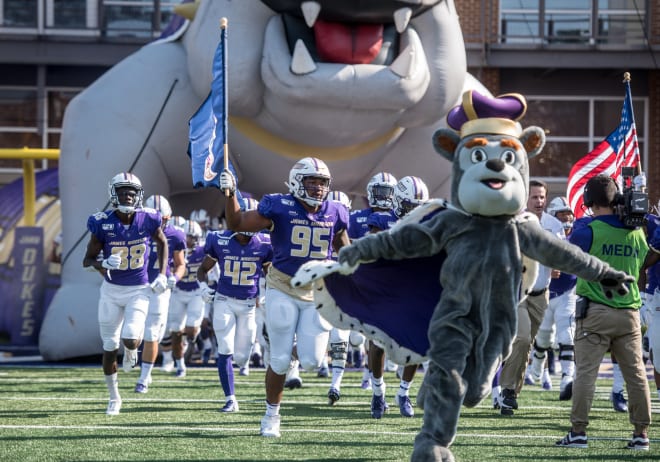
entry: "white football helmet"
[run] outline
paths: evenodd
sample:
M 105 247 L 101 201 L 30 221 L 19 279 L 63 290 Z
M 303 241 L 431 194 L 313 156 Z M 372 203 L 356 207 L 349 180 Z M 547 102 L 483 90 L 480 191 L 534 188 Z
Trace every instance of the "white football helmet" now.
M 172 210 L 168 200 L 164 196 L 160 195 L 153 195 L 148 197 L 145 201 L 145 207 L 154 209 L 160 212 L 163 219 L 168 220 L 172 217 Z
M 300 200 L 313 207 L 321 205 L 328 195 L 331 181 L 331 177 L 330 172 L 326 164 L 321 159 L 307 157 L 300 160 L 291 168 L 287 185 L 290 193 Z M 327 180 L 327 185 L 321 187 L 323 194 L 322 200 L 314 197 L 309 196 L 304 186 L 304 179 L 309 177 L 322 178 Z
M 342 204 L 350 211 L 352 206 L 352 202 L 348 196 L 348 195 L 341 191 L 337 191 L 333 190 L 328 195 L 327 199 L 333 201 L 338 202 Z
M 394 213 L 400 218 L 404 216 L 418 206 L 429 200 L 429 192 L 427 187 L 423 180 L 415 176 L 406 176 L 397 183 L 394 193 Z
M 561 212 L 567 212 L 571 214 L 571 217 L 568 217 L 567 221 L 562 221 L 562 224 L 565 230 L 572 228 L 574 219 L 574 213 L 565 197 L 561 196 L 559 197 L 555 197 L 548 205 L 546 209 L 547 213 L 557 218 L 557 214 Z
M 206 210 L 204 209 L 200 209 L 198 210 L 194 210 L 192 211 L 189 219 L 198 223 L 204 223 L 207 227 L 210 223 L 210 218 Z
M 198 222 L 191 220 L 189 220 L 184 223 L 183 230 L 186 236 L 192 236 L 196 246 L 202 237 L 202 229 Z
M 182 230 L 182 232 L 187 221 L 184 217 L 180 216 L 173 216 L 170 221 L 171 225 Z
M 129 214 L 142 207 L 142 203 L 144 192 L 140 179 L 134 174 L 128 172 L 124 172 L 116 175 L 111 179 L 108 185 L 108 189 L 111 205 L 123 213 Z M 135 189 L 137 195 L 135 203 L 132 205 L 121 205 L 117 193 L 117 189 L 124 187 Z
M 394 204 L 393 205 L 394 190 L 397 184 L 397 179 L 392 174 L 385 172 L 380 172 L 372 177 L 367 184 L 367 191 L 368 203 L 370 207 L 374 207 L 386 209 L 392 209 Z

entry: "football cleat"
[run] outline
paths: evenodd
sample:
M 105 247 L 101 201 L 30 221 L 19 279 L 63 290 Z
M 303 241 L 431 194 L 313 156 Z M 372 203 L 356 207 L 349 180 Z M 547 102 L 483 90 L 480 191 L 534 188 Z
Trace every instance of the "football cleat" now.
M 266 415 L 261 419 L 260 435 L 266 437 L 280 437 L 280 415 L 270 416 Z
M 370 379 L 363 379 L 361 383 L 361 388 L 364 390 L 369 390 L 372 388 Z
M 226 401 L 225 405 L 220 409 L 220 412 L 228 413 L 233 412 L 238 412 L 239 410 L 238 402 L 233 399 L 229 399 L 231 400 Z
M 113 400 L 111 399 L 108 404 L 106 411 L 107 416 L 108 415 L 119 415 L 121 409 L 122 403 L 121 399 L 115 399 Z
M 321 378 L 325 378 L 329 377 L 329 371 L 327 367 L 321 366 L 318 371 L 317 376 Z
M 176 372 L 176 377 L 178 378 L 182 378 L 186 377 L 186 369 L 179 368 Z
M 170 373 L 174 371 L 175 365 L 174 361 L 175 360 L 172 359 L 168 360 L 163 360 L 162 366 L 161 367 L 161 371 L 163 372 Z
M 558 447 L 586 448 L 588 447 L 587 438 L 586 434 L 584 432 L 580 433 L 574 433 L 573 431 L 569 431 L 569 432 L 565 437 L 560 440 L 556 441 L 555 446 Z
M 148 393 L 148 385 L 140 382 L 138 382 L 135 387 L 134 392 L 137 393 L 144 394 Z
M 617 412 L 628 412 L 627 401 L 624 396 L 623 391 L 618 392 L 611 392 L 611 398 L 613 409 Z
M 297 377 L 287 380 L 284 385 L 285 387 L 286 388 L 291 390 L 295 389 L 302 388 L 302 379 L 298 377 Z
M 250 372 L 249 367 L 241 367 L 239 371 L 239 375 L 242 376 L 249 376 Z
M 518 404 L 514 389 L 503 389 L 499 399 L 500 413 L 502 415 L 510 416 L 514 414 L 513 411 L 518 409 Z
M 387 408 L 387 404 L 386 403 L 383 395 L 378 396 L 374 394 L 372 398 L 371 407 L 371 412 L 372 418 L 377 419 L 381 419 Z
M 560 388 L 559 401 L 567 401 L 572 399 L 573 378 L 571 376 L 564 374 L 562 377 L 560 384 Z
M 548 391 L 552 390 L 553 386 L 552 383 L 548 369 L 545 369 L 542 374 L 541 383 L 542 389 Z
M 138 355 L 137 349 L 131 350 L 126 348 L 124 352 L 123 359 L 123 364 L 122 364 L 124 372 L 129 373 L 137 365 Z
M 498 385 L 494 386 L 493 387 L 491 393 L 492 397 L 493 407 L 493 409 L 500 409 L 499 399 L 500 397 L 501 391 L 501 387 Z
M 414 417 L 414 409 L 410 399 L 408 395 L 402 396 L 397 394 L 395 397 L 395 402 L 399 407 L 401 416 L 406 417 Z
M 341 394 L 339 390 L 333 387 L 331 387 L 328 392 L 328 403 L 331 407 L 332 406 L 341 398 Z

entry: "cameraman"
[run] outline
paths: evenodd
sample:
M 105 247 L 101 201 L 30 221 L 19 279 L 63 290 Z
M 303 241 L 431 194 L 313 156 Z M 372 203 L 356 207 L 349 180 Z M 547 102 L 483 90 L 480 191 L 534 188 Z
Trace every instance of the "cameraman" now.
M 638 288 L 634 283 L 627 294 L 614 293 L 607 299 L 598 283 L 592 283 L 578 278 L 576 289 L 577 295 L 575 348 L 576 376 L 573 386 L 573 395 L 571 415 L 572 430 L 562 439 L 556 442 L 556 446 L 587 448 L 586 429 L 589 423 L 589 413 L 593 399 L 600 364 L 608 348 L 617 356 L 629 394 L 630 421 L 634 427 L 633 436 L 626 447 L 630 449 L 649 450 L 648 428 L 651 420 L 649 391 L 641 346 L 642 339 L 639 312 L 641 300 Z M 642 229 L 626 227 L 616 212 L 622 199 L 614 180 L 604 175 L 598 175 L 587 182 L 584 189 L 584 204 L 593 211 L 593 220 L 586 226 L 573 232 L 570 241 L 592 255 L 631 275 L 639 275 L 648 250 L 645 234 Z M 589 302 L 585 313 L 582 302 Z

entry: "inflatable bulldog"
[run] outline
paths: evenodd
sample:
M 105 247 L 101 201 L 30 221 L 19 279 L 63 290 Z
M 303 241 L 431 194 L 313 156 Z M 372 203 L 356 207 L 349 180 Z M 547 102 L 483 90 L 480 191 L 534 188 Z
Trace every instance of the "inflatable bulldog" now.
M 81 264 L 88 236 L 85 229 L 86 217 L 108 205 L 107 183 L 115 174 L 130 170 L 142 180 L 146 195 L 161 194 L 169 198 L 175 214 L 187 216 L 192 209 L 204 208 L 217 217 L 223 204 L 214 190 L 193 190 L 190 165 L 186 152 L 188 140 L 188 121 L 210 91 L 212 59 L 220 37 L 219 18 L 228 17 L 228 58 L 229 152 L 243 189 L 257 195 L 282 191 L 292 160 L 311 155 L 324 159 L 333 174 L 333 189 L 362 196 L 367 178 L 382 169 L 400 176 L 435 171 L 434 177 L 425 179 L 433 195 L 446 194 L 451 168 L 433 152 L 427 141 L 446 113 L 459 100 L 464 88 L 482 88 L 466 71 L 466 58 L 459 21 L 452 0 L 357 2 L 346 0 L 203 0 L 187 6 L 188 25 L 172 37 L 149 44 L 115 66 L 71 102 L 66 111 L 61 142 L 60 178 L 63 232 L 63 256 L 62 285 L 46 315 L 40 337 L 40 350 L 45 359 L 55 360 L 101 353 L 96 310 L 101 277 L 84 271 Z
M 511 343 L 516 333 L 517 305 L 520 299 L 524 255 L 542 264 L 593 281 L 600 281 L 607 293 L 628 291 L 623 283 L 632 283 L 635 279 L 544 231 L 534 215 L 520 212 L 526 204 L 528 193 L 528 159 L 539 154 L 544 144 L 544 131 L 538 127 L 522 128 L 517 121 L 526 111 L 525 99 L 519 95 L 505 95 L 495 99 L 483 96 L 474 90 L 464 93 L 462 104 L 451 111 L 447 118 L 450 128 L 436 130 L 432 143 L 439 154 L 453 162 L 451 204 L 435 201 L 418 209 L 390 230 L 366 236 L 339 251 L 339 263 L 345 274 L 357 269 L 351 276 L 327 275 L 316 292 L 330 294 L 340 315 L 324 314 L 334 308 L 327 298 L 318 303 L 320 312 L 333 323 L 344 318 L 393 352 L 392 344 L 403 345 L 420 337 L 427 338 L 426 355 L 430 361 L 416 403 L 424 409 L 424 424 L 416 439 L 412 461 L 454 461 L 449 447 L 455 438 L 461 405 L 475 406 L 487 395 L 497 366 L 510 352 Z M 378 294 L 390 287 L 398 291 L 398 316 L 390 301 L 381 300 Z M 411 285 L 413 280 L 423 281 L 427 286 Z M 404 274 L 393 274 L 397 263 Z M 429 293 L 435 297 L 435 306 L 430 306 Z M 393 318 L 391 322 L 381 323 L 382 316 Z M 426 326 L 418 323 L 426 315 Z M 421 358 L 411 357 L 413 364 Z M 310 266 L 300 271 L 309 273 Z

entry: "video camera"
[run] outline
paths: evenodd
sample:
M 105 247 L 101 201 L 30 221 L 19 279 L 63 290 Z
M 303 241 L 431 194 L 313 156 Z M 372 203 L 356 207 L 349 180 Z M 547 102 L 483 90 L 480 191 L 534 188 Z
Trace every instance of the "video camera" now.
M 622 167 L 621 171 L 623 183 L 623 193 L 618 195 L 618 199 L 616 205 L 617 214 L 626 227 L 635 227 L 644 226 L 646 221 L 645 217 L 649 210 L 649 198 L 646 189 L 646 182 L 642 172 L 636 177 L 634 167 Z

